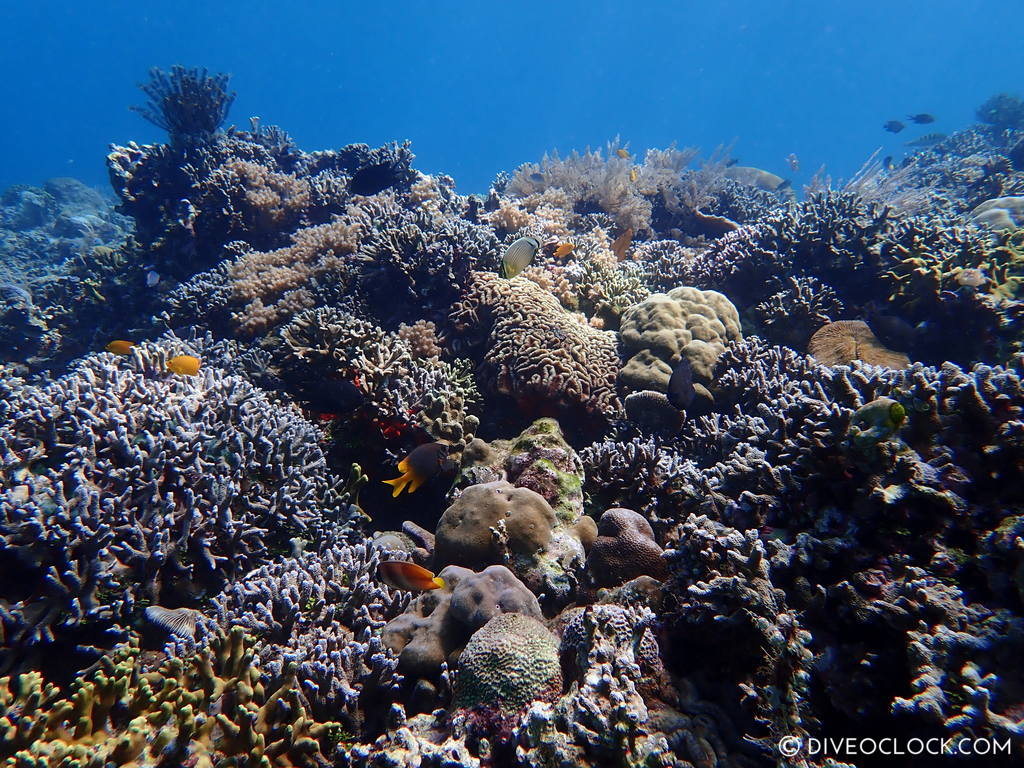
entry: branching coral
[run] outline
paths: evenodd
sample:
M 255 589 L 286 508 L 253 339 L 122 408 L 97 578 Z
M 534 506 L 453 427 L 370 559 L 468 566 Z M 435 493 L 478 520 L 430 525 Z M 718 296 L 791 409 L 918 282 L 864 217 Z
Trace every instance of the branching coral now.
M 201 140 L 209 137 L 216 132 L 225 120 L 236 95 L 226 89 L 231 75 L 224 74 L 208 75 L 205 69 L 188 69 L 176 64 L 169 73 L 153 68 L 150 72 L 150 81 L 139 86 L 149 98 L 147 106 L 131 108 L 148 121 L 167 131 L 172 141 Z
M 260 568 L 230 586 L 215 600 L 213 612 L 222 627 L 240 626 L 255 637 L 251 651 L 268 688 L 293 674 L 303 700 L 314 717 L 338 719 L 353 736 L 366 736 L 368 724 L 379 727 L 378 707 L 388 705 L 395 697 L 402 678 L 396 673 L 397 659 L 382 643 L 378 630 L 405 608 L 409 596 L 393 592 L 376 581 L 376 569 L 381 559 L 381 552 L 364 544 L 353 546 L 330 545 L 320 553 L 311 552 Z
M 188 659 L 170 658 L 150 668 L 135 639 L 102 658 L 96 670 L 74 683 L 68 697 L 37 673 L 31 672 L 0 679 L 0 754 L 10 766 L 179 764 L 257 766 L 271 765 L 312 767 L 328 765 L 343 732 L 341 724 L 313 720 L 299 698 L 293 668 L 286 672 L 277 688 L 264 687 L 241 629 L 214 638 L 210 648 Z
M 4 599 L 2 621 L 9 648 L 48 642 L 81 626 L 127 619 L 139 600 L 168 603 L 190 601 L 222 586 L 228 575 L 243 573 L 284 548 L 291 536 L 321 537 L 328 524 L 342 532 L 351 522 L 340 482 L 327 471 L 317 431 L 292 409 L 275 402 L 247 382 L 208 367 L 195 377 L 182 377 L 166 372 L 166 361 L 176 349 L 147 346 L 120 360 L 106 354 L 85 359 L 70 374 L 39 387 L 4 379 L 0 444 L 4 492 L 0 502 Z

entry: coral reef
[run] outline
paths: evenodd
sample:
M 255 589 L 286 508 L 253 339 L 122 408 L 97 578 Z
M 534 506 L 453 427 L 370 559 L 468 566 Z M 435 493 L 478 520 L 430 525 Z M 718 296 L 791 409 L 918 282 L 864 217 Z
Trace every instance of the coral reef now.
M 1000 94 L 979 108 L 980 121 L 894 163 L 873 158 L 841 189 L 817 174 L 801 197 L 777 173 L 674 147 L 640 153 L 616 140 L 600 150 L 548 157 L 499 176 L 487 196 L 457 194 L 453 178 L 416 172 L 408 144 L 304 152 L 278 127 L 222 128 L 233 98 L 226 76 L 182 67 L 153 73 L 140 114 L 168 132 L 167 144 L 113 146 L 107 162 L 120 209 L 70 179 L 7 190 L 0 202 L 0 762 L 13 766 L 476 766 L 481 767 L 838 765 L 821 755 L 786 762 L 781 737 L 1008 738 L 1016 762 L 1024 758 L 1024 546 L 1024 234 L 1024 137 L 1019 99 Z M 504 248 L 526 236 L 539 244 L 530 264 L 511 280 L 498 275 Z

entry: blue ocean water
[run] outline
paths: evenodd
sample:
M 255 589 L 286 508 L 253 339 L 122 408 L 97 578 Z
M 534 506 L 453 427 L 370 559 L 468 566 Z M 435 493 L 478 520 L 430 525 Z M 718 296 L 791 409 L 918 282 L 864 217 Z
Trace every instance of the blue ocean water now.
M 957 0 L 913 0 L 895 3 L 793 0 L 700 2 L 472 2 L 360 4 L 313 0 L 291 6 L 275 2 L 53 2 L 7 3 L 0 33 L 0 98 L 6 118 L 0 122 L 0 188 L 66 174 L 105 187 L 104 159 L 109 142 L 162 141 L 162 132 L 127 109 L 145 100 L 136 88 L 153 65 L 167 69 L 177 63 L 231 73 L 238 96 L 229 121 L 244 127 L 251 115 L 285 127 L 306 150 L 411 138 L 420 170 L 453 174 L 461 192 L 484 192 L 496 172 L 539 158 L 547 151 L 598 146 L 619 134 L 636 151 L 676 143 L 711 149 L 730 142 L 738 160 L 803 180 L 823 164 L 834 177 L 849 177 L 876 148 L 898 157 L 908 139 L 929 130 L 951 132 L 972 123 L 974 108 L 994 92 L 1022 90 L 1018 50 L 1006 33 L 1024 23 L 1024 4 Z M 934 113 L 938 122 L 893 136 L 880 130 L 883 122 L 918 112 Z M 784 159 L 792 152 L 801 160 L 801 174 L 791 176 Z

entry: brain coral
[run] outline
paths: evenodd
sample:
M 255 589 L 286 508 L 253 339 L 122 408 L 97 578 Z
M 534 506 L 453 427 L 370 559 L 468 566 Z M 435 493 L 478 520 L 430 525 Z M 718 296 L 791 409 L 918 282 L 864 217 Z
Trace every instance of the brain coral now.
M 486 386 L 494 393 L 512 397 L 523 411 L 536 415 L 550 415 L 554 412 L 605 419 L 617 415 L 621 408 L 616 392 L 618 357 L 613 333 L 595 330 L 564 309 L 555 297 L 539 286 L 522 277 L 505 280 L 494 274 L 477 272 L 471 276 L 468 288 L 449 316 L 455 331 L 472 346 L 483 344 L 485 349 L 481 368 Z
M 620 373 L 621 382 L 633 390 L 666 391 L 673 368 L 685 356 L 692 366 L 695 384 L 707 385 L 712 383 L 715 361 L 724 350 L 726 342 L 742 338 L 738 311 L 723 294 L 684 286 L 665 293 L 656 293 L 623 313 L 620 338 L 627 362 Z
M 509 613 L 496 616 L 473 635 L 460 656 L 454 695 L 454 707 L 468 708 L 478 705 L 498 706 L 504 709 L 516 710 L 533 701 L 559 694 L 561 687 L 561 675 L 557 642 L 552 634 L 536 619 L 521 614 Z

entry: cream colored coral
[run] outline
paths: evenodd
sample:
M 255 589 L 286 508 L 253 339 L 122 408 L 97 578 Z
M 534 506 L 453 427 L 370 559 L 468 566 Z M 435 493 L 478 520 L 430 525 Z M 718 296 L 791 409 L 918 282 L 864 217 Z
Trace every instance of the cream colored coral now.
M 620 380 L 630 388 L 666 391 L 673 367 L 685 356 L 691 364 L 695 381 L 705 384 L 712 383 L 715 361 L 724 350 L 726 342 L 742 338 L 738 312 L 726 296 L 715 291 L 703 291 L 690 287 L 679 287 L 667 293 L 655 293 L 642 302 L 626 310 L 623 314 L 620 339 L 629 359 L 620 374 Z

